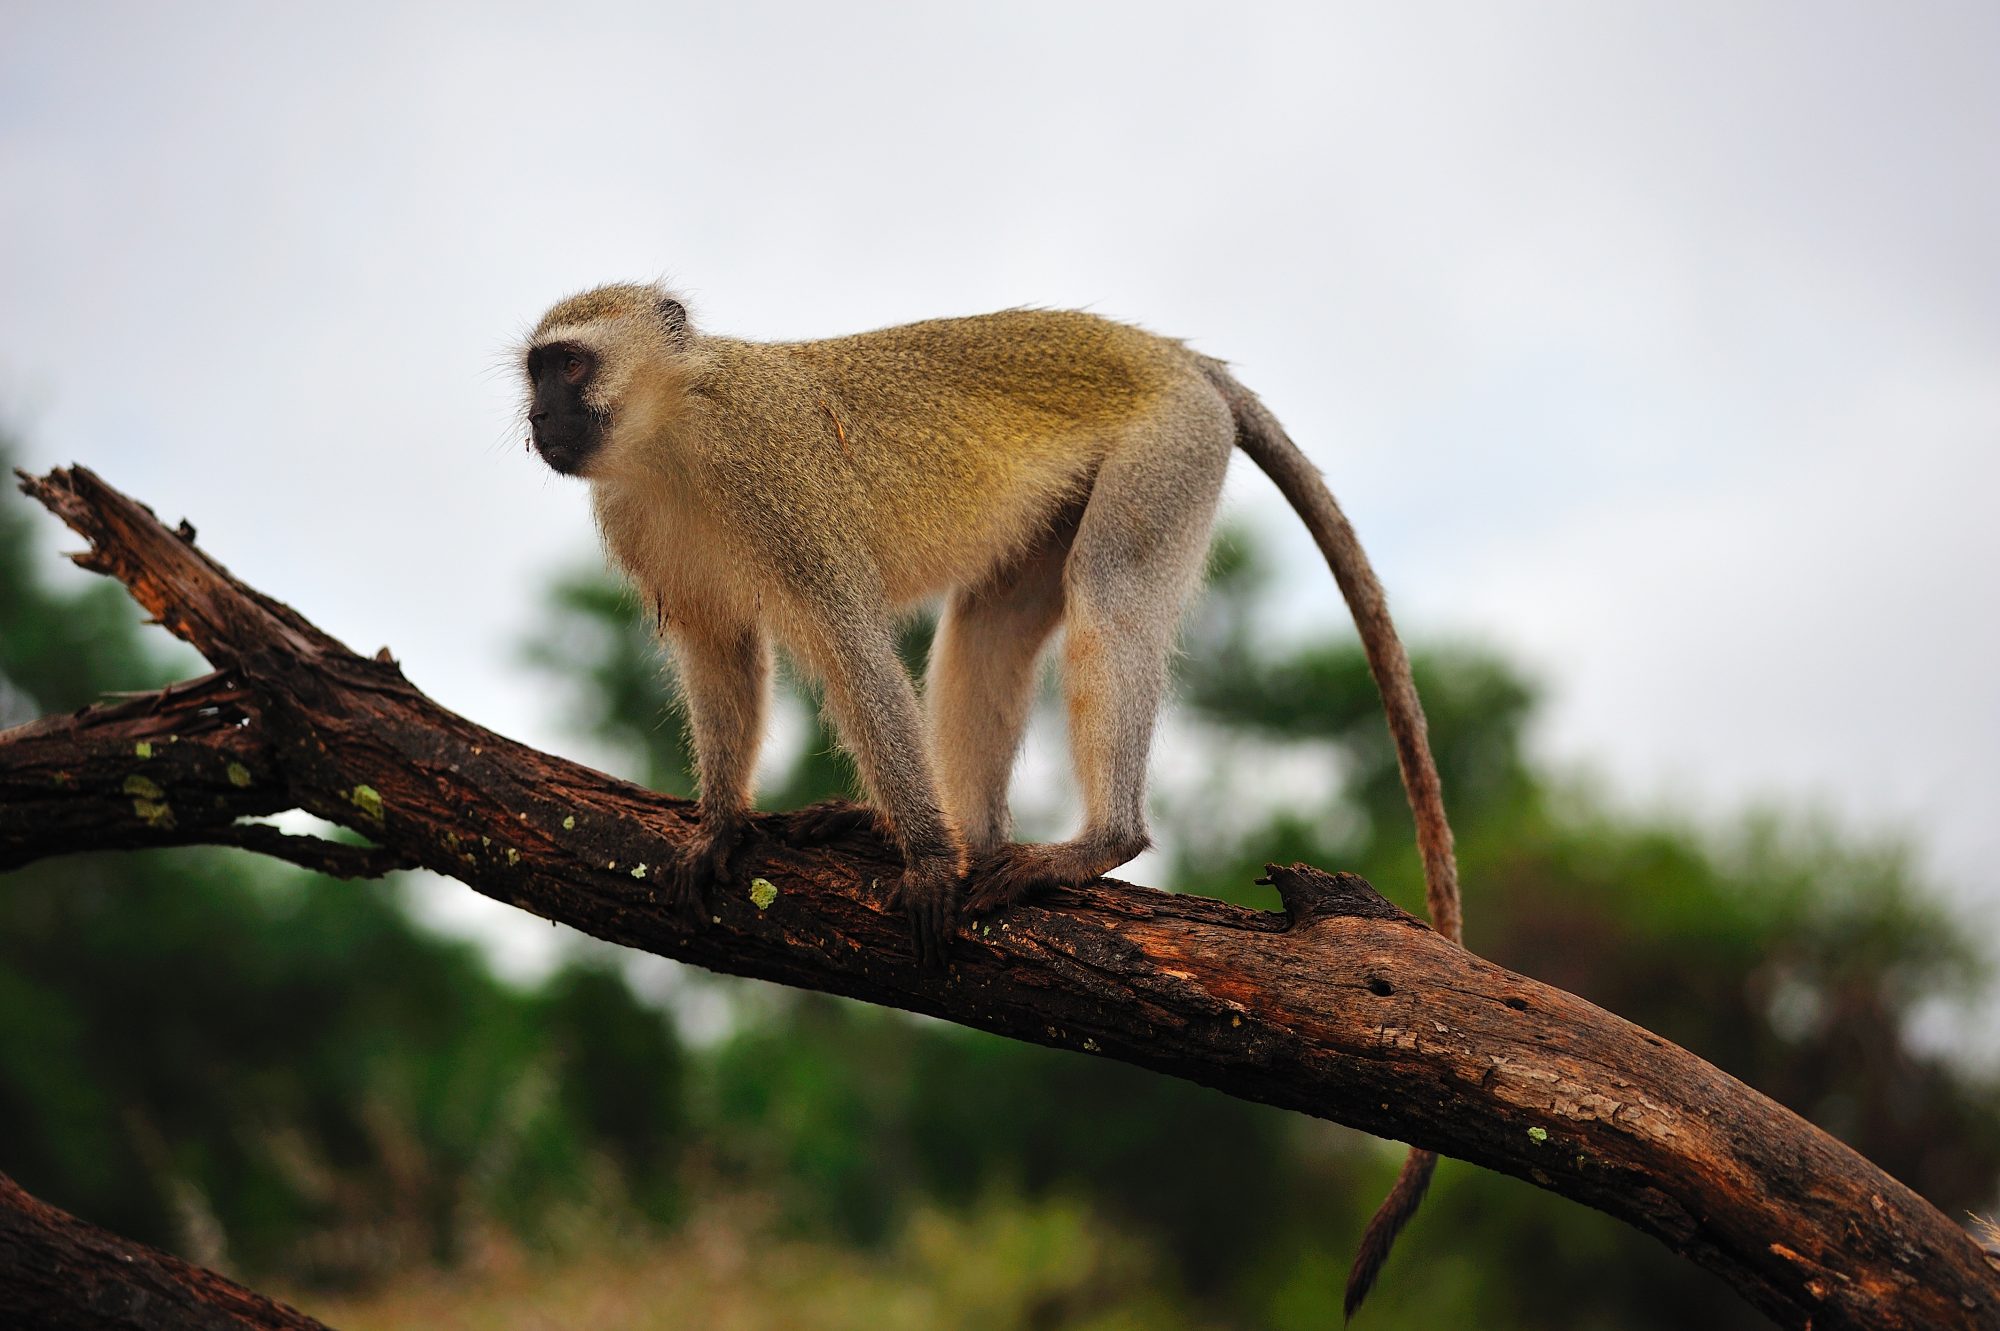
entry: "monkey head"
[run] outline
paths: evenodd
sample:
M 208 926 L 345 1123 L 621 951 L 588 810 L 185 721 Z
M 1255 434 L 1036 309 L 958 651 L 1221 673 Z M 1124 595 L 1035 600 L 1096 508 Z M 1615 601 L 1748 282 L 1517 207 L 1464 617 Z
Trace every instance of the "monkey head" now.
M 680 388 L 680 375 L 671 372 L 677 353 L 685 348 L 691 334 L 682 302 L 653 285 L 613 285 L 590 290 L 560 302 L 545 314 L 530 337 L 523 364 L 527 385 L 526 413 L 533 447 L 555 472 L 588 477 L 595 463 L 621 434 L 653 426 L 668 403 L 661 399 Z

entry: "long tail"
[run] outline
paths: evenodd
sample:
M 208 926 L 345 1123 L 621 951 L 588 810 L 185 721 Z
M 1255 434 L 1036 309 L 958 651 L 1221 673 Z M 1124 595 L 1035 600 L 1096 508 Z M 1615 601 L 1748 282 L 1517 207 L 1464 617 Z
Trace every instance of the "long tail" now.
M 1237 424 L 1237 444 L 1274 482 L 1312 534 L 1353 614 L 1371 672 L 1383 699 L 1423 863 L 1428 913 L 1435 931 L 1461 943 L 1462 915 L 1452 833 L 1444 810 L 1440 781 L 1428 742 L 1427 725 L 1406 654 L 1389 615 L 1385 594 L 1352 528 L 1320 474 L 1259 399 L 1235 379 L 1220 362 L 1202 358 L 1203 371 L 1228 403 Z M 1438 1158 L 1431 1152 L 1412 1149 L 1388 1197 L 1368 1224 L 1347 1283 L 1344 1308 L 1350 1317 L 1369 1291 L 1396 1237 L 1421 1202 Z

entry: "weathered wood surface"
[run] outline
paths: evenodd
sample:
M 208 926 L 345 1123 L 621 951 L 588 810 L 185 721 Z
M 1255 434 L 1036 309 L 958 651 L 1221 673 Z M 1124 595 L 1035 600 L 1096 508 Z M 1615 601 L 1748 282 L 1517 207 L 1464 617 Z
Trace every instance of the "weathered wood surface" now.
M 206 1269 L 97 1228 L 27 1194 L 12 1179 L 0 1173 L 0 1327 L 39 1331 L 327 1331 L 321 1323 Z
M 0 867 L 97 845 L 245 841 L 236 816 L 297 806 L 367 836 L 379 849 L 276 847 L 288 858 L 358 871 L 418 863 L 522 909 L 618 943 L 714 969 L 889 1004 L 1032 1042 L 1095 1052 L 1514 1174 L 1627 1221 L 1720 1275 L 1783 1326 L 1806 1328 L 2000 1329 L 2000 1278 L 1964 1230 L 1844 1145 L 1690 1053 L 1580 999 L 1482 960 L 1439 937 L 1352 876 L 1273 867 L 1284 913 L 1267 913 L 1106 881 L 963 926 L 944 972 L 919 967 L 886 890 L 899 866 L 892 850 L 864 831 L 817 844 L 796 814 L 757 818 L 743 885 L 715 901 L 709 926 L 691 932 L 661 907 L 655 884 L 692 827 L 692 807 L 515 743 L 436 706 L 387 659 L 355 655 L 292 611 L 237 582 L 180 533 L 82 468 L 22 484 L 92 543 L 78 562 L 121 579 L 157 618 L 208 656 L 218 674 L 144 701 L 126 701 L 0 733 Z

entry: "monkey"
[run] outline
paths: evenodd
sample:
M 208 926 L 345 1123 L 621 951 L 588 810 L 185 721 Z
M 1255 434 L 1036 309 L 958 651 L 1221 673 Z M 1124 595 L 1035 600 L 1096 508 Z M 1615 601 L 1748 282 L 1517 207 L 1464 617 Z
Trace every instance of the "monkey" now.
M 673 906 L 698 925 L 745 832 L 777 641 L 821 687 L 824 707 L 906 869 L 894 892 L 922 961 L 940 963 L 959 912 L 993 912 L 1051 886 L 1086 884 L 1149 846 L 1144 804 L 1148 758 L 1178 624 L 1201 573 L 1228 460 L 1238 448 L 1272 479 L 1313 536 L 1351 610 L 1387 715 L 1416 828 L 1433 928 L 1458 943 L 1461 917 L 1454 849 L 1422 708 L 1378 578 L 1322 476 L 1266 407 L 1218 361 L 1165 337 L 1085 312 L 1022 308 L 811 341 L 755 342 L 698 331 L 679 297 L 658 285 L 616 284 L 582 292 L 551 307 L 528 336 L 523 358 L 531 446 L 556 473 L 585 479 L 605 549 L 657 617 L 677 664 L 698 773 L 697 835 L 667 879 Z M 1072 762 L 1086 815 L 1074 838 L 1049 844 L 1013 844 L 1006 796 L 1044 648 L 1060 626 Z M 1437 1156 L 1414 1149 L 1366 1232 L 1345 1292 L 1351 1316 L 1426 1189 Z M 944 603 L 920 699 L 895 650 L 894 615 L 936 597 Z

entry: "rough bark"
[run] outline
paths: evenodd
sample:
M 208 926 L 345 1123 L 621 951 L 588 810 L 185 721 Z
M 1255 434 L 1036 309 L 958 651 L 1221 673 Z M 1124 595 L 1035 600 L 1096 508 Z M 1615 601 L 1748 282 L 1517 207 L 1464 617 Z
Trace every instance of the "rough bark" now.
M 218 674 L 159 694 L 50 719 L 0 735 L 0 868 L 91 846 L 247 841 L 237 816 L 298 806 L 368 837 L 377 849 L 252 846 L 359 872 L 395 863 L 425 866 L 517 907 L 616 942 L 715 969 L 889 1004 L 1024 1040 L 1112 1057 L 1515 1174 L 1625 1220 L 1721 1276 L 1783 1326 L 1806 1328 L 2000 1328 L 2000 1279 L 1964 1230 L 1851 1150 L 1696 1056 L 1575 997 L 1487 962 L 1442 939 L 1355 878 L 1298 866 L 1271 870 L 1284 912 L 1267 913 L 1105 881 L 962 927 L 943 972 L 919 967 L 886 890 L 900 866 L 891 850 L 865 831 L 816 843 L 812 820 L 779 813 L 755 820 L 743 886 L 715 900 L 708 925 L 690 930 L 661 908 L 655 885 L 692 828 L 692 807 L 512 742 L 431 703 L 387 657 L 358 657 L 288 608 L 238 583 L 193 544 L 85 469 L 22 483 L 92 544 L 78 562 L 121 579 L 157 618 L 208 656 Z
M 27 1194 L 12 1179 L 0 1173 L 0 1326 L 48 1331 L 327 1331 L 323 1324 L 206 1269 L 97 1228 Z

